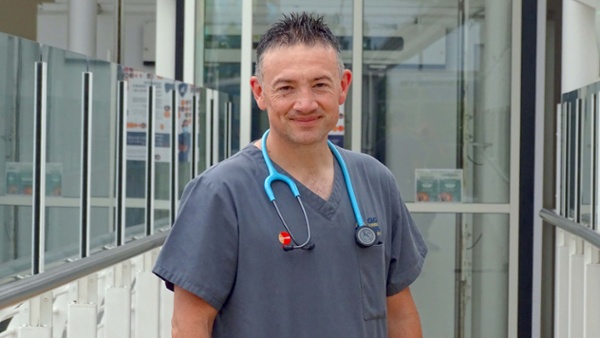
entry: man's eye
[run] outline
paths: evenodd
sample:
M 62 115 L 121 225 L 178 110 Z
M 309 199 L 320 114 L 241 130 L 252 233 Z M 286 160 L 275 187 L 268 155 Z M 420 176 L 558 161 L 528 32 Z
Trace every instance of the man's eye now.
M 315 84 L 315 87 L 318 88 L 324 88 L 328 86 L 328 84 L 326 83 L 319 83 Z
M 290 90 L 292 89 L 291 86 L 281 86 L 283 87 L 279 87 L 277 90 L 281 92 L 291 91 Z

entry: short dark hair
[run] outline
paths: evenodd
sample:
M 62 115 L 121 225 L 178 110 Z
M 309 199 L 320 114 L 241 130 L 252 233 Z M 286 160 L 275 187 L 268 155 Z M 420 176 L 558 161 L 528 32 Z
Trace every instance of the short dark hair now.
M 288 15 L 283 14 L 283 18 L 271 26 L 259 40 L 256 51 L 257 55 L 256 69 L 255 73 L 259 80 L 262 78 L 262 64 L 264 53 L 274 47 L 302 45 L 313 46 L 320 44 L 324 46 L 333 48 L 337 55 L 340 70 L 340 74 L 344 68 L 341 56 L 340 45 L 338 40 L 324 21 L 323 16 L 305 12 L 299 13 L 292 12 Z

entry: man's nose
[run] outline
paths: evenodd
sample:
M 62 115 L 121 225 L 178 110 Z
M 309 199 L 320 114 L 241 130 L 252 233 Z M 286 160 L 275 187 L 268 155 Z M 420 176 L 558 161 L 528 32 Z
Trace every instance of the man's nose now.
M 311 89 L 303 89 L 299 91 L 294 104 L 294 109 L 301 112 L 310 112 L 318 108 L 318 106 L 315 94 Z

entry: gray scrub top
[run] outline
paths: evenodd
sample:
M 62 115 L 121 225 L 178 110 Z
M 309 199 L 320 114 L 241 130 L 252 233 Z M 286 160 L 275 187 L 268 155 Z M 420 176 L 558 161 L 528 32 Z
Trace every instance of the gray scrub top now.
M 420 274 L 427 249 L 420 234 L 401 199 L 393 176 L 386 167 L 371 157 L 338 148 L 347 165 L 363 219 L 381 229 L 381 244 L 366 248 L 358 247 L 354 238 L 356 223 L 340 167 L 336 164 L 333 191 L 327 202 L 296 181 L 309 219 L 314 250 L 283 251 L 278 235 L 285 229 L 264 192 L 263 184 L 268 172 L 260 150 L 252 144 L 232 157 L 212 167 L 189 183 L 183 194 L 177 219 L 162 249 L 153 271 L 172 289 L 174 284 L 199 296 L 219 311 L 213 327 L 213 337 L 306 337 L 387 338 L 386 298 L 408 287 Z M 304 242 L 308 233 L 301 208 L 286 184 L 275 181 L 273 188 L 276 200 L 282 214 L 298 242 Z

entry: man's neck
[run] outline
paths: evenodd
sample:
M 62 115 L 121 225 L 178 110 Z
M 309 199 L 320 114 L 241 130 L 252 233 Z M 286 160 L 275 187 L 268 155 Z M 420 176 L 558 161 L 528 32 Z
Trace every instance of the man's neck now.
M 317 144 L 288 146 L 284 143 L 270 143 L 267 139 L 267 150 L 271 160 L 312 191 L 324 199 L 328 199 L 332 191 L 334 175 L 334 160 L 333 155 L 326 142 Z M 260 140 L 255 145 L 260 148 Z

